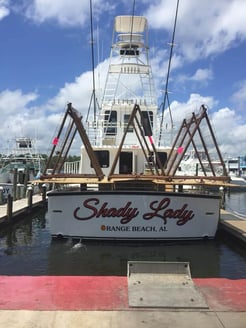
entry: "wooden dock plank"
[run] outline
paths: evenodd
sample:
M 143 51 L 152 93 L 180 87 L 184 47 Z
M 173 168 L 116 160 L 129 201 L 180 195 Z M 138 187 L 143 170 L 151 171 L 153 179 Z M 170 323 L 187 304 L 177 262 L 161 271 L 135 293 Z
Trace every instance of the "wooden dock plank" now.
M 224 210 L 220 210 L 220 224 L 219 226 L 221 229 L 226 231 L 235 237 L 239 239 L 244 242 L 246 242 L 246 220 L 238 216 Z
M 13 217 L 14 217 L 30 210 L 28 206 L 28 198 L 24 198 L 19 200 L 13 201 Z M 7 218 L 7 204 L 2 204 L 4 205 L 0 205 L 0 223 L 5 221 Z M 34 208 L 38 206 L 42 203 L 42 195 L 36 194 L 34 194 L 32 200 L 32 205 Z

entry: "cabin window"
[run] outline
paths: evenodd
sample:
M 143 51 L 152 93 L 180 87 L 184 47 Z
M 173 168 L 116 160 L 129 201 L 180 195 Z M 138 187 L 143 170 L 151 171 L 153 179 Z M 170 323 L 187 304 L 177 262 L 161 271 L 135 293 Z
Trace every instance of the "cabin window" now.
M 125 132 L 129 121 L 130 115 L 128 114 L 124 114 L 124 132 Z M 133 132 L 133 126 L 131 123 L 130 125 L 127 132 Z
M 139 56 L 139 50 L 135 49 L 121 49 L 120 51 L 120 55 L 131 56 Z
M 151 111 L 142 111 L 142 123 L 144 131 L 145 136 L 152 136 L 153 120 L 153 112 Z
M 19 148 L 31 148 L 31 141 L 22 141 L 20 142 L 19 143 Z
M 93 152 L 95 153 L 95 154 L 98 160 L 100 167 L 104 168 L 108 168 L 109 166 L 109 151 L 105 150 L 98 150 Z M 92 165 L 91 163 L 91 167 L 93 167 Z
M 116 135 L 117 131 L 117 112 L 115 111 L 111 111 L 107 110 L 106 112 L 105 110 L 105 117 L 104 124 L 105 126 L 104 131 L 106 135 Z
M 159 158 L 162 166 L 164 168 L 166 164 L 167 160 L 167 153 L 165 152 L 157 152 Z M 156 164 L 159 169 L 161 168 L 156 160 Z

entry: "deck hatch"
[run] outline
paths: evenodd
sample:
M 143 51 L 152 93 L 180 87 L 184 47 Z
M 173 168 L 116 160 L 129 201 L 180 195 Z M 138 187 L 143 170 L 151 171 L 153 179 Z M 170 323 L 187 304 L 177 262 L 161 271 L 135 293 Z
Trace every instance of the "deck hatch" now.
M 195 287 L 192 280 L 190 272 L 189 263 L 187 262 L 152 262 L 130 261 L 128 263 L 128 287 L 129 307 L 155 307 L 178 308 L 187 308 L 191 309 L 196 308 L 209 308 L 200 292 Z

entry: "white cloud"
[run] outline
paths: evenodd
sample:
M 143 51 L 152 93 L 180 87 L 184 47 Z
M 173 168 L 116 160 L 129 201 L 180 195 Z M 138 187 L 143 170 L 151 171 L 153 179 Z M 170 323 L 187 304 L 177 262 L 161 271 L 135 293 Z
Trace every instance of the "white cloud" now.
M 212 115 L 212 120 L 215 132 L 220 145 L 220 148 L 225 157 L 244 155 L 245 150 L 246 146 L 245 134 L 246 124 L 241 121 L 241 117 L 237 114 L 235 110 L 227 108 L 220 109 Z
M 84 86 L 82 80 L 81 82 L 82 77 L 77 77 L 74 82 L 70 83 L 67 83 L 61 88 L 56 96 L 48 101 L 48 109 L 53 111 L 57 111 L 57 109 L 65 108 L 63 107 L 68 103 L 72 101 L 74 105 L 75 106 L 82 103 L 88 104 L 88 95 L 84 95 L 88 93 L 88 89 L 86 86 L 86 90 L 80 87 L 83 85 Z
M 51 20 L 58 22 L 62 26 L 79 26 L 84 25 L 85 21 L 88 21 L 90 14 L 90 5 L 89 1 L 68 0 L 33 0 L 32 3 L 27 6 L 26 11 L 26 16 L 30 19 L 38 23 L 42 23 L 46 21 Z M 109 2 L 105 2 L 101 0 L 93 0 L 93 16 L 95 20 L 97 16 L 101 10 L 110 10 L 112 6 L 109 5 Z
M 198 112 L 200 109 L 201 104 L 205 105 L 208 109 L 212 109 L 217 105 L 217 101 L 212 97 L 205 97 L 199 94 L 195 94 L 191 94 L 189 99 L 185 102 L 180 103 L 182 102 L 175 101 L 171 103 L 171 107 L 173 115 L 174 122 L 176 122 L 176 126 L 179 126 L 184 118 L 189 117 L 194 112 Z
M 0 21 L 4 18 L 10 14 L 9 5 L 9 0 L 0 0 Z
M 27 8 L 26 13 L 27 17 L 39 23 L 43 23 L 44 21 L 52 19 L 57 21 L 59 24 L 64 25 L 70 26 L 77 25 L 82 25 L 87 18 L 88 12 L 88 4 L 84 2 L 76 1 L 44 0 L 36 0 Z
M 55 134 L 65 112 L 66 103 L 72 99 L 73 106 L 81 112 L 85 119 L 92 90 L 90 86 L 90 73 L 86 72 L 76 79 L 73 83 L 65 84 L 58 94 L 45 105 L 39 107 L 29 106 L 37 97 L 36 93 L 24 94 L 19 90 L 13 91 L 6 90 L 0 94 L 1 113 L 4 118 L 4 123 L 0 129 L 0 139 L 3 143 L 0 146 L 0 152 L 3 152 L 3 147 L 6 147 L 8 138 L 23 136 L 38 137 L 38 149 L 42 152 L 47 153 L 52 144 L 52 140 Z M 192 112 L 197 112 L 203 103 L 208 109 L 208 113 L 220 148 L 223 154 L 227 156 L 236 156 L 241 155 L 245 146 L 245 134 L 246 124 L 241 121 L 241 119 L 235 111 L 229 108 L 222 108 L 214 112 L 218 105 L 217 101 L 212 97 L 204 97 L 198 94 L 191 94 L 189 99 L 185 102 L 173 101 L 171 104 L 172 116 L 176 129 L 178 129 L 183 119 L 190 116 Z M 73 145 L 74 153 L 78 154 L 81 142 L 78 136 Z M 165 113 L 165 123 L 169 120 L 167 112 Z
M 190 77 L 191 82 L 192 81 L 203 82 L 205 81 L 206 83 L 207 81 L 212 79 L 213 77 L 213 73 L 211 69 L 198 69 L 194 74 L 194 75 Z
M 189 76 L 190 75 L 179 74 L 176 79 L 176 82 L 183 85 L 187 88 L 188 82 L 195 83 L 197 87 L 197 84 L 203 85 L 203 86 L 208 84 L 209 81 L 213 79 L 213 71 L 210 69 L 202 69 L 200 68 L 196 70 L 196 71 L 193 75 Z
M 28 93 L 24 94 L 21 90 L 5 90 L 0 93 L 0 107 L 1 117 L 0 138 L 1 142 L 0 147 L 0 152 L 6 152 L 7 145 L 7 141 L 16 137 L 29 136 L 35 138 L 35 132 L 38 128 L 40 126 L 40 122 L 45 121 L 36 108 L 31 106 L 32 102 L 36 100 L 39 96 L 35 93 Z
M 244 111 L 245 113 L 246 103 L 246 80 L 242 81 L 237 85 L 239 85 L 239 89 L 232 95 L 232 99 L 233 101 L 236 105 L 238 109 Z
M 161 49 L 161 50 L 156 49 L 152 49 L 151 52 L 152 56 L 151 60 L 151 64 L 154 80 L 155 78 L 155 84 L 159 89 L 164 90 L 166 86 L 166 76 L 168 68 L 169 56 L 169 52 L 166 50 Z M 182 59 L 179 55 L 175 54 L 173 54 L 171 65 L 170 81 L 171 81 L 173 77 L 172 75 L 172 71 L 179 68 L 183 65 Z M 160 90 L 158 90 L 159 94 Z
M 244 155 L 246 146 L 245 133 L 246 125 L 236 111 L 227 107 L 225 108 L 220 108 L 215 111 L 218 105 L 217 101 L 212 97 L 204 97 L 198 94 L 191 94 L 187 102 L 172 101 L 171 106 L 172 117 L 174 124 L 174 130 L 172 134 L 168 132 L 171 127 L 169 113 L 167 109 L 165 113 L 165 119 L 167 130 L 166 138 L 175 137 L 178 130 L 184 118 L 189 118 L 193 112 L 196 113 L 200 110 L 200 107 L 203 103 L 208 109 L 208 115 L 221 152 L 224 157 Z M 167 144 L 171 141 L 167 139 Z
M 30 102 L 36 100 L 38 96 L 37 94 L 32 92 L 27 94 L 23 94 L 21 90 L 15 90 L 13 91 L 9 90 L 5 90 L 0 93 L 0 107 L 1 117 L 2 121 L 5 116 L 7 116 L 12 115 L 18 112 L 22 112 L 20 111 L 27 106 Z
M 37 137 L 39 150 L 42 152 L 47 153 L 51 145 L 52 140 L 64 115 L 66 108 L 68 102 L 72 102 L 73 107 L 81 113 L 84 121 L 88 113 L 89 105 L 92 95 L 93 88 L 92 79 L 92 72 L 88 71 L 83 73 L 71 83 L 66 83 L 59 91 L 56 96 L 48 100 L 47 103 L 38 106 L 34 105 L 39 95 L 35 93 L 28 93 L 24 94 L 21 90 L 5 90 L 0 93 L 0 110 L 3 123 L 0 128 L 0 154 L 6 149 L 7 139 L 22 136 Z M 103 86 L 108 66 L 108 60 L 100 64 L 96 69 L 95 76 L 97 93 L 100 88 L 96 73 L 100 70 L 101 84 Z M 82 142 L 78 136 L 73 145 L 77 155 Z M 93 103 L 89 112 L 93 116 Z M 96 93 L 97 98 L 102 96 Z
M 48 101 L 46 108 L 51 111 L 55 112 L 60 109 L 65 107 L 67 103 L 72 102 L 73 106 L 78 110 L 85 116 L 87 113 L 90 101 L 92 96 L 93 90 L 93 76 L 91 71 L 86 71 L 88 72 L 83 72 L 80 76 L 75 78 L 74 82 L 70 83 L 66 83 L 59 91 L 56 96 Z M 106 60 L 99 64 L 95 69 L 95 75 L 94 73 L 95 80 L 96 96 L 99 102 L 102 96 L 102 92 L 101 91 L 104 84 L 108 67 L 108 60 Z M 100 82 L 98 77 L 100 75 Z
M 177 45 L 175 52 L 180 52 L 187 59 L 192 61 L 221 53 L 225 51 L 230 47 L 246 39 L 246 27 L 245 23 L 246 1 L 238 0 L 214 0 L 212 4 L 205 0 L 191 0 L 187 1 L 180 1 L 179 8 L 175 42 Z M 25 7 L 25 13 L 28 18 L 38 23 L 43 23 L 50 20 L 56 22 L 62 26 L 81 26 L 90 20 L 90 6 L 89 1 L 77 0 L 31 0 L 26 2 L 22 0 Z M 149 1 L 149 5 L 145 14 L 148 18 L 150 28 L 157 29 L 166 29 L 170 35 L 169 41 L 171 41 L 176 5 L 176 1 L 170 0 L 162 0 L 158 1 Z M 106 1 L 101 0 L 93 0 L 93 20 L 96 21 L 106 12 L 112 12 L 115 6 L 127 2 L 123 0 L 116 4 L 113 0 Z M 7 0 L 1 0 L 3 4 L 8 3 Z M 146 5 L 148 1 L 141 1 Z M 3 8 L 7 7 L 3 5 Z
M 177 49 L 190 61 L 203 58 L 223 52 L 240 40 L 246 40 L 246 27 L 245 23 L 246 1 L 236 0 L 214 0 L 212 4 L 205 0 L 190 0 L 180 2 L 176 32 L 176 42 L 178 45 Z M 167 29 L 170 33 L 170 39 L 173 27 L 176 1 L 170 0 L 161 0 L 158 4 L 150 6 L 146 14 L 152 27 L 158 29 L 162 28 Z

